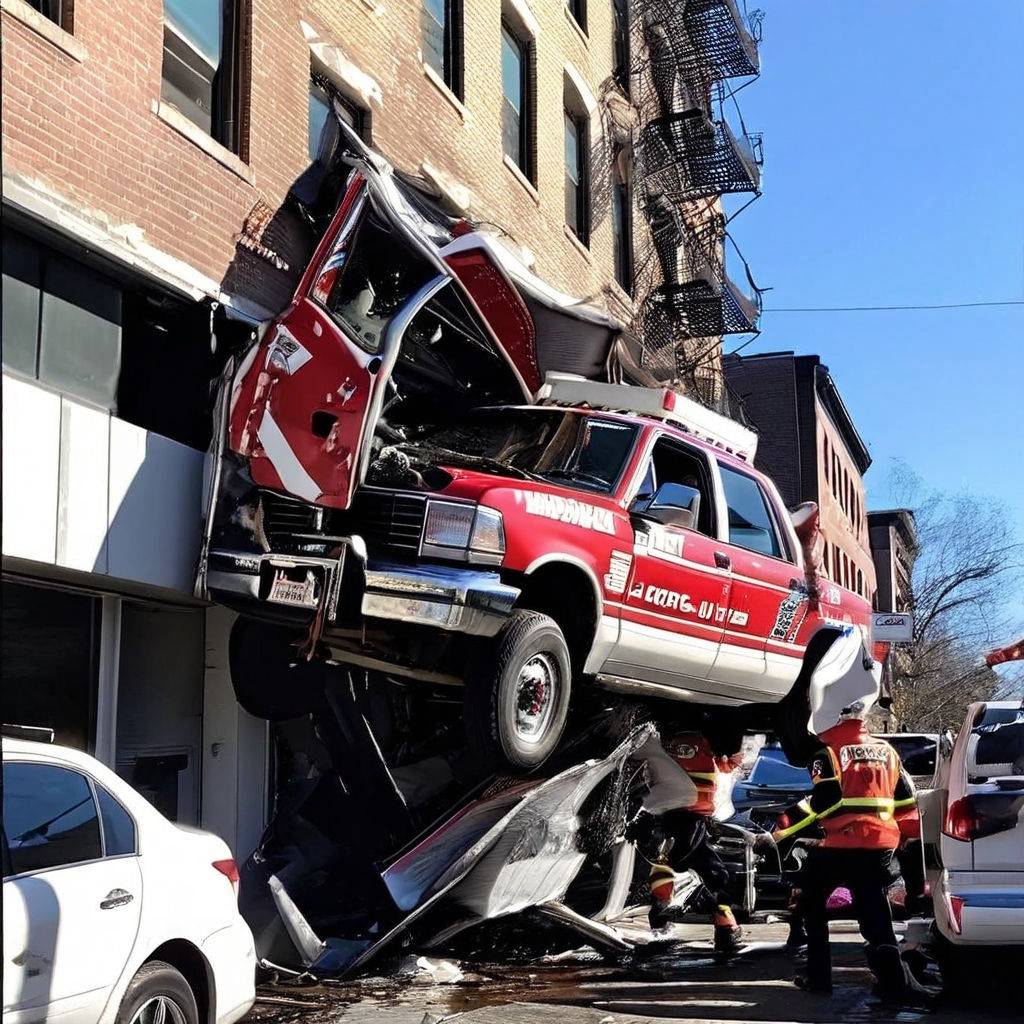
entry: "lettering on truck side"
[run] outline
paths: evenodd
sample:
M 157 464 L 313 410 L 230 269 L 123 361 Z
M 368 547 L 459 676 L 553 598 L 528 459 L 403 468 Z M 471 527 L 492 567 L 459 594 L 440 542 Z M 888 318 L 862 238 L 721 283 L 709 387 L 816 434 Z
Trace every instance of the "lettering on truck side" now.
M 535 491 L 518 491 L 524 500 L 527 514 L 542 517 L 613 536 L 615 535 L 615 521 L 611 511 L 571 498 Z

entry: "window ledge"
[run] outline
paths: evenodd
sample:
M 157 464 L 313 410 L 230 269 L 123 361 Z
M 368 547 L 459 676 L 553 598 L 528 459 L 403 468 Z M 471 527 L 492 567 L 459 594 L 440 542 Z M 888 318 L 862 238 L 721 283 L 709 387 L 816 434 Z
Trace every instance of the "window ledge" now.
M 255 177 L 250 167 L 235 154 L 219 143 L 175 108 L 159 100 L 152 100 L 151 108 L 158 118 L 251 186 L 255 184 Z
M 589 249 L 577 236 L 569 225 L 564 224 L 563 228 L 565 236 L 585 259 L 589 264 L 593 265 L 593 257 Z
M 64 53 L 80 63 L 87 59 L 88 52 L 85 46 L 71 34 L 41 14 L 23 0 L 0 0 L 2 11 L 27 27 L 49 42 Z
M 465 106 L 430 65 L 423 61 L 422 66 L 424 75 L 459 115 L 462 121 L 466 122 L 469 116 L 469 111 Z
M 527 193 L 536 205 L 540 206 L 540 197 L 537 189 L 522 170 L 507 154 L 503 154 L 503 161 L 504 165 L 510 172 Z
M 574 16 L 569 9 L 567 5 L 563 4 L 563 12 L 567 20 L 582 42 L 585 47 L 589 49 L 589 36 L 586 30 L 579 24 Z

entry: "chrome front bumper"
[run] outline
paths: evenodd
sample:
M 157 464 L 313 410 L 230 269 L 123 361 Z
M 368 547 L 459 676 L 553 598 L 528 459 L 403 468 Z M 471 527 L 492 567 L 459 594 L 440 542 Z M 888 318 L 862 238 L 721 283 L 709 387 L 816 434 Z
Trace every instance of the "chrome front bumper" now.
M 494 636 L 510 616 L 521 590 L 502 582 L 497 572 L 469 568 L 371 561 L 366 559 L 361 539 L 354 536 L 337 559 L 286 555 L 212 551 L 206 575 L 207 589 L 218 597 L 289 608 L 314 614 L 321 602 L 326 602 L 326 623 L 332 623 L 337 615 L 345 557 L 355 557 L 361 565 L 364 585 L 360 608 L 364 617 L 435 627 L 446 631 L 482 636 Z M 294 577 L 310 576 L 309 604 L 275 600 L 267 578 L 283 569 Z M 347 576 L 350 581 L 358 580 L 358 571 Z
M 365 587 L 361 608 L 363 616 L 430 626 L 448 631 L 484 636 L 494 636 L 511 614 L 521 590 L 501 582 L 498 573 L 464 568 L 433 566 L 414 566 L 397 563 L 369 563 L 365 566 Z

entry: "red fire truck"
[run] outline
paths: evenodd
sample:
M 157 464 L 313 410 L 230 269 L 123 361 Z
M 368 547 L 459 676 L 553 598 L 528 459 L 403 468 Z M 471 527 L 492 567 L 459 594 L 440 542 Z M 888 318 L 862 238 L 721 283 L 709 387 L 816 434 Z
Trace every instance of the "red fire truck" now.
M 220 392 L 197 593 L 240 611 L 232 641 L 232 677 L 242 705 L 266 718 L 302 714 L 311 696 L 290 668 L 313 656 L 430 684 L 462 686 L 467 732 L 476 746 L 516 767 L 535 767 L 553 751 L 563 733 L 573 687 L 591 686 L 716 709 L 778 702 L 790 691 L 814 635 L 852 622 L 866 633 L 871 611 L 865 600 L 816 575 L 773 483 L 752 466 L 757 435 L 669 390 L 598 383 L 569 375 L 541 374 L 536 333 L 542 328 L 508 275 L 491 239 L 457 222 L 440 231 L 381 167 L 357 160 L 340 203 L 287 309 L 227 368 Z

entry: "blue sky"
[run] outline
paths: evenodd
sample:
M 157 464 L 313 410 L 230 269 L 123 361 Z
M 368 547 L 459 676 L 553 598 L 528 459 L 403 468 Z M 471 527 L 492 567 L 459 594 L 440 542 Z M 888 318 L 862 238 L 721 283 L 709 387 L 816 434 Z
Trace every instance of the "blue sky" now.
M 766 308 L 1024 300 L 1024 69 L 1019 51 L 1024 34 L 1024 1 L 1004 0 L 747 0 L 765 11 L 761 78 L 738 95 L 747 129 L 764 132 L 764 195 L 729 225 L 765 294 Z M 764 313 L 761 336 L 743 352 L 786 350 L 819 354 L 829 366 L 875 460 L 867 476 L 869 508 L 889 506 L 888 477 L 893 458 L 904 460 L 933 488 L 990 495 L 1008 505 L 1024 535 L 1024 306 L 944 311 L 832 313 Z M 725 339 L 728 352 L 745 339 Z

